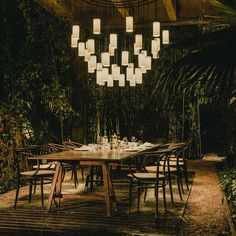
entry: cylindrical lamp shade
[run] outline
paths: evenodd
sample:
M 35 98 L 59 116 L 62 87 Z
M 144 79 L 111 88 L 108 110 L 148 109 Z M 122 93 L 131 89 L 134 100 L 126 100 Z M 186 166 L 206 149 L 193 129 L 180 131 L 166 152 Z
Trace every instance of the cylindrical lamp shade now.
M 78 56 L 85 56 L 85 43 L 83 42 L 79 42 L 78 45 Z
M 113 87 L 114 84 L 113 75 L 111 74 L 108 75 L 107 87 Z
M 76 48 L 78 45 L 78 38 L 74 37 L 73 36 L 72 34 L 71 37 L 71 46 L 72 48 Z
M 115 48 L 110 46 L 110 43 L 109 46 L 109 52 L 110 56 L 115 56 Z
M 159 49 L 159 44 L 157 40 L 152 40 L 151 43 L 151 50 L 152 54 L 154 54 L 158 53 Z
M 126 32 L 133 32 L 133 17 L 132 16 L 128 16 L 127 18 L 126 16 Z
M 133 79 L 134 69 L 133 67 L 127 67 L 126 70 L 126 80 L 129 81 Z
M 147 56 L 145 60 L 145 67 L 147 70 L 151 70 L 152 64 L 152 57 L 151 56 Z
M 145 60 L 146 56 L 143 54 L 139 54 L 138 57 L 138 65 L 140 68 L 145 67 Z
M 128 66 L 129 60 L 129 52 L 127 51 L 122 51 L 121 65 L 122 64 L 124 66 Z
M 99 18 L 95 18 L 94 20 L 93 18 L 93 34 L 99 35 L 101 32 L 101 20 Z
M 143 75 L 141 69 L 142 68 L 135 68 L 135 80 L 137 84 L 142 84 L 142 79 Z
M 88 51 L 92 54 L 95 53 L 95 40 L 93 39 L 88 39 L 87 44 Z
M 125 85 L 125 75 L 124 74 L 120 74 L 119 79 L 119 87 L 124 87 Z
M 140 49 L 136 47 L 136 43 L 134 43 L 134 55 L 138 55 L 140 53 Z
M 143 42 L 142 38 L 142 34 L 136 34 L 135 37 L 135 44 L 137 49 L 142 49 L 142 40 Z
M 103 68 L 102 71 L 102 77 L 104 82 L 107 82 L 108 80 L 108 76 L 109 72 L 108 68 Z
M 102 71 L 103 68 L 102 63 L 97 63 L 97 69 L 96 67 L 97 71 Z
M 133 78 L 129 81 L 130 83 L 130 87 L 135 87 L 136 85 L 135 76 L 133 76 Z
M 120 76 L 120 67 L 119 66 L 115 66 L 112 71 L 114 81 L 115 80 L 119 80 Z
M 78 25 L 73 25 L 72 28 L 72 33 L 73 37 L 79 39 L 80 31 L 80 26 Z
M 101 53 L 101 62 L 104 67 L 109 67 L 110 65 L 110 56 L 109 52 L 105 52 Z
M 162 43 L 165 44 L 169 44 L 169 30 L 163 30 L 162 33 Z
M 159 51 L 161 47 L 161 45 L 160 38 L 154 38 L 154 41 L 155 39 L 158 43 L 158 47 L 157 45 L 158 51 Z
M 96 83 L 99 85 L 105 85 L 105 82 L 103 80 L 103 72 L 101 71 L 97 71 L 96 74 Z
M 160 22 L 153 22 L 153 37 L 160 37 Z
M 91 68 L 91 61 L 89 59 L 88 64 L 88 73 L 94 73 L 95 71 L 95 69 Z
M 97 59 L 96 55 L 91 55 L 89 62 L 90 62 L 90 68 L 95 70 L 97 67 Z
M 117 34 L 110 34 L 110 47 L 113 48 L 117 48 Z
M 91 56 L 90 51 L 89 53 L 88 49 L 85 49 L 85 54 L 84 61 L 89 61 Z
M 153 53 L 152 56 L 153 59 L 158 59 L 159 58 L 159 54 L 157 53 Z

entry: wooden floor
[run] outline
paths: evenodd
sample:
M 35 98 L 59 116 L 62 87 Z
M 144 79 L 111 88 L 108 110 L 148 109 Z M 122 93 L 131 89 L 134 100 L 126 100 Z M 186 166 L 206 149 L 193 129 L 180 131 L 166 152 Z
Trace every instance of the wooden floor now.
M 38 192 L 33 197 L 33 201 L 29 204 L 27 200 L 28 191 L 27 187 L 22 188 L 20 192 L 20 196 L 17 210 L 13 209 L 14 196 L 15 191 L 10 192 L 0 196 L 0 235 L 91 235 L 175 235 L 178 233 L 186 203 L 189 195 L 189 191 L 185 191 L 182 202 L 180 199 L 175 184 L 174 187 L 175 206 L 171 205 L 169 193 L 167 196 L 167 204 L 168 208 L 167 212 L 164 211 L 162 197 L 160 192 L 159 209 L 160 214 L 158 219 L 154 219 L 154 211 L 155 207 L 153 190 L 148 190 L 147 200 L 145 204 L 142 197 L 140 209 L 137 210 L 136 198 L 137 194 L 134 193 L 133 205 L 131 214 L 127 216 L 128 200 L 128 185 L 124 183 L 117 183 L 120 178 L 114 177 L 115 188 L 118 204 L 118 212 L 112 217 L 106 217 L 105 201 L 89 201 L 73 200 L 69 199 L 62 201 L 61 207 L 57 208 L 53 204 L 52 212 L 48 213 L 41 210 L 40 199 Z M 84 192 L 84 185 L 81 180 L 78 188 L 74 190 L 73 182 L 69 179 L 69 172 L 63 186 L 63 192 Z M 102 192 L 103 186 L 99 185 L 94 188 L 93 192 Z M 45 186 L 45 206 L 47 201 L 47 193 L 50 186 Z M 195 176 L 192 173 L 191 179 Z

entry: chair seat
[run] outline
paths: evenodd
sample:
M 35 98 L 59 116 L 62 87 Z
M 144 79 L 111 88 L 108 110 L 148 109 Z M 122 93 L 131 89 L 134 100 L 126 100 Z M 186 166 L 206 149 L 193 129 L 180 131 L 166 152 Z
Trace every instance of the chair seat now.
M 38 166 L 39 165 L 35 165 L 34 164 L 33 169 L 37 169 L 39 166 L 39 169 L 43 170 L 50 169 L 51 170 L 55 168 L 55 165 L 53 164 L 41 164 Z
M 157 171 L 157 167 L 155 166 L 147 166 L 145 167 L 148 172 L 156 172 Z M 177 171 L 177 168 L 173 167 L 168 168 L 170 169 L 170 172 L 174 172 Z M 164 166 L 162 165 L 163 166 L 159 166 L 159 172 L 164 172 Z M 165 172 L 168 172 L 168 169 L 166 165 L 165 170 Z
M 45 176 L 52 175 L 56 172 L 55 171 L 49 170 L 39 170 L 36 174 L 36 171 L 34 170 L 30 170 L 32 171 L 27 171 L 19 173 L 23 176 L 27 176 L 30 177 L 34 175 L 37 176 Z
M 175 160 L 171 160 L 170 162 L 169 160 L 169 166 L 172 167 L 176 167 L 177 166 L 177 162 Z M 179 161 L 179 166 L 183 166 L 184 164 L 184 162 L 183 161 Z M 160 165 L 163 166 L 164 165 L 164 161 L 160 161 Z M 167 163 L 166 164 L 167 166 Z
M 152 173 L 145 172 L 141 173 L 133 173 L 133 175 L 129 174 L 127 176 L 131 178 L 136 177 L 134 178 L 141 179 L 156 179 L 156 173 Z M 165 176 L 161 174 L 159 174 L 159 178 L 165 178 Z

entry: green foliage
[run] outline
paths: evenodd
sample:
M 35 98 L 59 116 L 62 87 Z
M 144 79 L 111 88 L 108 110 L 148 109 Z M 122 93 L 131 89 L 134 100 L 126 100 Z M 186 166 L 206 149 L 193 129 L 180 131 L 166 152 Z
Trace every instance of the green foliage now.
M 225 193 L 230 207 L 231 213 L 231 215 L 236 225 L 236 168 L 234 167 L 230 167 L 232 168 L 227 168 L 221 172 L 219 173 L 220 183 L 222 188 Z

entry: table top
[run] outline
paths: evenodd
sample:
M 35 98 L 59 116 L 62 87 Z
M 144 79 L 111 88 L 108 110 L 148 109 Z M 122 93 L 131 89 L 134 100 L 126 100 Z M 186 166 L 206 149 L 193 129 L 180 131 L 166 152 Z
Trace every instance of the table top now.
M 145 151 L 149 151 L 159 146 L 159 144 L 156 144 L 151 147 L 148 147 L 144 149 L 138 151 L 136 150 L 132 151 L 118 150 L 107 150 L 101 151 L 103 150 L 95 151 L 85 151 L 73 150 L 54 153 L 50 154 L 31 157 L 29 159 L 45 160 L 56 161 L 108 161 L 110 162 L 121 161 L 143 152 Z

